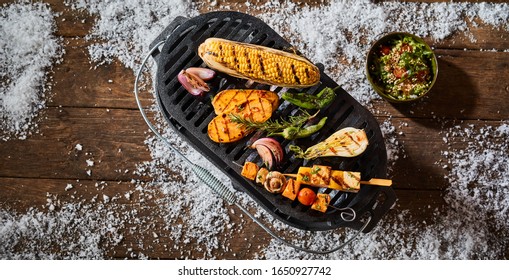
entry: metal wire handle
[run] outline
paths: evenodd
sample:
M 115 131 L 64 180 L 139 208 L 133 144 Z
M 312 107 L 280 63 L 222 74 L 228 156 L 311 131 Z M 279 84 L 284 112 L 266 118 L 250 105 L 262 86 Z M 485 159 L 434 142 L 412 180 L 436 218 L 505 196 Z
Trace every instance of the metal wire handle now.
M 206 169 L 192 162 L 177 149 L 175 148 L 167 138 L 163 136 L 151 122 L 147 116 L 140 101 L 138 87 L 139 80 L 147 61 L 151 57 L 155 50 L 165 43 L 164 39 L 153 46 L 152 48 L 142 61 L 140 68 L 137 73 L 134 84 L 134 92 L 137 104 L 141 114 L 149 129 L 190 166 L 195 175 L 205 184 L 231 205 L 235 205 L 270 235 L 282 243 L 288 246 L 305 252 L 317 254 L 328 254 L 336 251 L 346 246 L 359 236 L 359 235 L 367 226 L 371 220 L 371 216 L 367 217 L 365 222 L 361 228 L 350 238 L 346 241 L 333 249 L 320 251 L 302 247 L 289 242 L 279 236 L 275 233 L 259 220 L 251 214 L 248 210 L 238 203 L 234 193 L 216 177 Z

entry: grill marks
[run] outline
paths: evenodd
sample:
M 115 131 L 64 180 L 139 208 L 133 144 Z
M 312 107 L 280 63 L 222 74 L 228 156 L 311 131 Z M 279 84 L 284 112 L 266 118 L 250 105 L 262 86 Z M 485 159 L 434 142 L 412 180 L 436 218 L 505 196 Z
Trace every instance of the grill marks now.
M 310 76 L 309 69 L 307 66 L 305 69 L 306 78 L 308 78 L 309 80 Z
M 216 95 L 212 101 L 214 110 L 217 115 L 209 124 L 208 129 L 209 138 L 213 141 L 219 143 L 230 143 L 239 140 L 251 132 L 248 128 L 239 125 L 231 120 L 231 114 L 250 121 L 261 123 L 264 122 L 270 118 L 275 107 L 277 109 L 278 97 L 275 93 L 263 90 L 242 90 L 230 89 L 222 91 Z
M 291 64 L 291 67 L 292 73 L 294 77 L 295 82 L 300 85 L 301 83 L 299 78 L 296 72 L 294 64 Z
M 218 57 L 218 54 L 212 51 L 207 51 L 206 54 L 211 56 Z
M 239 92 L 235 92 L 231 97 L 227 104 L 237 103 L 236 101 L 239 95 Z M 251 93 L 247 96 L 249 97 L 251 94 Z M 238 109 L 237 107 L 236 109 Z
M 355 143 L 355 146 L 356 144 L 358 148 L 360 146 L 359 142 L 355 141 L 355 139 L 353 139 L 353 137 L 349 134 L 347 134 L 347 136 L 350 140 L 351 141 Z M 347 147 L 349 146 L 345 146 L 345 150 L 347 150 L 349 154 L 353 155 L 355 153 L 350 149 Z
M 236 51 L 235 47 L 232 46 L 231 49 L 232 55 L 234 59 L 234 63 L 236 68 L 238 69 L 240 67 L 239 62 L 239 61 L 236 55 Z
M 258 54 L 258 61 L 262 75 L 265 75 L 265 72 L 263 59 L 261 55 L 262 54 Z
M 351 149 L 350 149 L 348 144 L 352 142 L 358 147 L 362 146 L 361 145 L 351 134 L 347 133 L 346 132 L 345 136 L 339 144 L 341 144 L 343 149 L 345 149 L 349 154 L 353 155 L 355 152 Z M 332 147 L 328 149 L 330 149 L 334 152 Z
M 248 112 L 244 115 L 246 119 L 250 119 L 255 122 L 262 122 L 268 119 L 264 116 L 270 116 L 272 113 L 273 109 L 271 103 L 266 100 L 259 97 L 258 96 L 255 100 L 251 99 L 251 101 L 246 103 Z
M 361 179 L 360 176 L 360 172 L 340 171 L 338 172 L 336 171 L 332 173 L 331 180 L 335 183 L 343 190 L 355 189 L 355 188 L 359 183 Z M 350 178 L 349 182 L 344 178 Z M 353 182 L 352 180 L 351 178 L 353 178 Z
M 342 188 L 347 188 L 347 186 L 343 179 L 343 177 L 339 176 L 331 176 L 331 180 L 337 184 Z
M 247 131 L 239 128 L 237 124 L 232 122 L 228 114 L 224 114 L 217 116 L 211 120 L 208 126 L 208 133 L 212 140 L 218 143 L 229 143 L 238 140 L 242 138 L 246 135 Z
M 223 130 L 221 134 L 220 131 L 220 127 L 222 126 L 218 126 L 218 122 L 220 122 L 224 120 L 225 119 L 219 118 L 214 118 L 212 121 L 213 125 L 212 123 L 213 128 L 218 134 L 219 135 L 225 135 L 229 136 L 228 129 L 226 125 L 223 126 Z M 225 139 L 221 137 L 218 137 L 220 143 L 221 142 L 225 142 L 230 140 L 230 137 L 227 138 L 229 139 Z
M 247 64 L 247 68 L 249 69 L 250 72 L 252 69 L 251 60 L 249 56 L 248 50 L 246 49 L 244 49 L 244 56 L 246 60 Z
M 351 141 L 354 143 L 355 143 L 356 146 L 359 147 L 361 146 L 361 144 L 349 134 L 347 134 L 347 136 L 350 140 Z M 348 146 L 345 146 L 345 148 L 349 153 L 353 155 L 355 153 L 352 150 L 348 149 Z
M 295 54 L 289 53 L 273 48 L 241 42 L 237 42 L 219 38 L 208 38 L 198 47 L 198 54 L 208 66 L 212 68 L 238 78 L 249 79 L 264 84 L 275 85 L 285 87 L 298 87 L 300 88 L 315 85 L 319 82 L 320 76 L 319 69 L 307 60 Z
M 310 179 L 312 184 L 317 185 L 325 186 L 325 187 L 329 186 L 331 173 L 331 166 L 319 165 L 315 165 L 312 167 Z
M 279 102 L 279 98 L 277 94 L 273 92 L 267 90 L 247 89 L 228 89 L 220 92 L 213 98 L 212 103 L 216 115 L 220 115 L 227 112 L 231 112 L 237 114 L 249 112 L 249 110 L 245 111 L 246 104 L 251 101 L 253 101 L 253 104 L 258 104 L 262 103 L 265 108 L 272 106 L 271 110 L 275 110 L 278 106 Z M 270 105 L 264 104 L 267 102 L 261 102 L 256 99 L 266 99 Z
M 225 58 L 223 50 L 223 48 L 222 44 L 219 44 L 218 49 L 219 47 L 219 55 L 220 53 L 219 57 L 222 64 L 223 63 L 224 65 L 225 61 L 224 58 Z
M 276 69 L 279 80 L 282 80 L 283 78 L 283 73 L 281 68 L 278 62 L 276 62 Z
M 246 105 L 250 99 L 255 98 L 256 91 L 247 91 L 241 89 L 239 90 L 229 90 L 228 94 L 222 93 L 227 97 L 231 98 L 226 98 L 226 102 L 223 104 L 217 104 L 214 106 L 218 107 L 218 111 L 226 111 L 230 112 L 239 113 L 243 111 Z M 247 92 L 249 93 L 245 96 L 246 91 Z
M 331 176 L 331 180 L 341 187 L 341 189 L 348 189 L 349 187 L 347 183 L 345 182 L 344 177 L 345 176 L 333 176 L 335 175 Z

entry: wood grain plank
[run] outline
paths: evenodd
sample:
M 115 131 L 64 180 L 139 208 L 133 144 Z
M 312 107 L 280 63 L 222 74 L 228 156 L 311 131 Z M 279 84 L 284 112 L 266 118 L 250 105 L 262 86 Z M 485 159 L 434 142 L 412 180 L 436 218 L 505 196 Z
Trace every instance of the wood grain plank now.
M 49 108 L 40 124 L 40 133 L 25 140 L 16 140 L 0 143 L 0 154 L 2 158 L 0 165 L 0 176 L 7 177 L 85 179 L 110 180 L 128 180 L 139 177 L 131 173 L 138 164 L 151 159 L 144 142 L 147 136 L 147 128 L 138 111 L 117 109 L 111 110 L 99 108 L 69 108 Z M 445 122 L 437 119 L 403 118 L 393 118 L 392 122 L 398 134 L 396 138 L 401 144 L 403 153 L 395 163 L 393 178 L 396 187 L 406 189 L 443 189 L 446 184 L 444 177 L 447 171 L 440 162 L 445 160 L 439 152 L 463 147 L 465 144 L 461 138 L 451 138 L 444 142 L 444 130 L 452 126 L 455 122 Z M 499 126 L 501 121 L 463 121 L 463 125 L 473 125 L 477 127 L 488 125 Z M 82 151 L 75 150 L 78 143 L 84 147 Z M 87 166 L 87 160 L 93 161 L 94 166 Z M 379 122 L 384 122 L 387 118 L 379 116 Z M 90 170 L 91 174 L 86 173 Z
M 74 10 L 65 2 L 71 2 L 73 1 L 50 0 L 43 0 L 35 2 L 40 2 L 47 3 L 52 11 L 55 13 L 55 21 L 57 28 L 55 35 L 63 37 L 74 37 L 78 36 L 82 37 L 88 35 L 95 22 L 95 18 L 91 16 L 88 12 L 84 11 L 80 11 Z M 21 1 L 9 0 L 0 0 L 0 5 L 8 5 Z
M 435 48 L 454 49 L 488 50 L 492 49 L 503 50 L 509 49 L 509 33 L 505 29 L 493 27 L 488 24 L 483 23 L 480 19 L 476 18 L 471 22 L 465 17 L 467 24 L 467 32 L 454 32 L 449 36 L 439 41 L 429 37 L 422 38 Z M 208 2 L 204 2 L 196 1 L 199 8 L 200 13 L 204 13 L 212 11 L 217 11 L 222 9 L 222 5 L 229 5 L 232 10 L 243 12 L 256 16 L 265 11 L 276 12 L 276 7 L 263 9 L 261 12 L 255 9 L 248 8 L 243 0 L 228 0 L 226 1 L 221 1 L 219 5 L 215 6 L 210 6 Z M 299 7 L 317 7 L 330 5 L 331 1 L 325 0 L 294 1 L 292 4 Z M 485 1 L 467 0 L 452 1 L 444 0 L 402 0 L 396 2 L 409 3 L 426 3 L 430 4 L 437 3 L 449 3 L 453 2 L 468 3 L 477 3 Z M 372 3 L 381 5 L 385 2 L 395 2 L 392 0 L 373 0 Z M 271 1 L 267 0 L 257 0 L 257 5 L 260 6 Z M 487 2 L 491 3 L 507 3 L 507 0 L 496 0 Z
M 452 50 L 441 50 L 435 50 L 438 57 L 438 77 L 434 86 L 427 96 L 413 103 L 395 104 L 384 101 L 378 101 L 373 105 L 381 112 L 385 111 L 388 115 L 400 117 L 417 118 L 475 119 L 492 120 L 506 119 L 509 114 L 509 80 L 503 77 L 509 77 L 509 52 L 487 52 Z
M 0 202 L 1 208 L 22 215 L 31 209 L 36 209 L 37 213 L 49 216 L 53 213 L 64 211 L 69 206 L 73 207 L 72 213 L 80 213 L 81 209 L 89 209 L 99 214 L 101 218 L 97 220 L 85 219 L 79 227 L 87 227 L 95 234 L 103 232 L 106 227 L 112 227 L 112 233 L 122 236 L 122 242 L 112 245 L 107 243 L 110 237 L 106 234 L 102 235 L 104 253 L 106 258 L 135 258 L 140 257 L 142 253 L 153 258 L 166 257 L 165 247 L 172 242 L 164 243 L 154 236 L 154 232 L 158 232 L 162 236 L 169 235 L 169 231 L 158 204 L 163 194 L 155 189 L 137 189 L 135 184 L 127 182 L 88 180 L 46 179 L 0 178 Z M 60 244 L 81 244 L 79 237 L 72 234 L 59 237 L 61 238 L 55 241 Z M 44 237 L 29 242 L 29 244 L 44 242 Z M 61 221 L 54 221 L 53 227 L 62 227 Z M 71 233 L 80 234 L 82 232 L 70 230 Z M 67 187 L 70 183 L 72 188 Z
M 48 198 L 53 197 L 57 198 L 54 202 L 57 211 L 60 205 L 71 203 L 104 203 L 102 195 L 105 195 L 113 199 L 114 203 L 123 204 L 132 204 L 139 203 L 139 195 L 137 196 L 136 186 L 130 182 L 91 180 L 59 179 L 41 179 L 0 177 L 0 204 L 17 212 L 21 213 L 33 208 L 42 211 L 48 211 Z M 130 193 L 129 199 L 124 195 Z M 148 205 L 153 202 L 147 201 Z
M 63 178 L 111 180 L 129 180 L 135 176 L 131 174 L 138 164 L 151 158 L 144 143 L 147 129 L 138 111 L 132 110 L 112 110 L 100 108 L 64 108 L 52 107 L 44 111 L 39 127 L 39 133 L 25 140 L 14 140 L 0 143 L 0 155 L 2 159 L 0 165 L 0 176 L 36 178 Z M 83 145 L 82 152 L 76 149 L 77 144 Z M 94 165 L 88 166 L 87 160 L 91 160 Z M 90 170 L 91 174 L 86 173 Z
M 501 77 L 509 77 L 509 52 L 486 52 L 436 49 L 439 62 L 439 74 L 436 84 L 427 97 L 415 102 L 407 104 L 392 104 L 382 100 L 374 102 L 377 114 L 414 118 L 454 118 L 499 120 L 509 115 L 509 82 Z M 54 68 L 54 75 L 53 95 L 48 105 L 53 106 L 103 107 L 108 108 L 136 108 L 133 92 L 134 76 L 131 70 L 125 68 L 117 62 L 107 65 L 102 65 L 96 68 L 90 64 L 86 48 L 89 43 L 81 39 L 69 41 L 63 63 Z M 144 105 L 150 104 L 150 95 L 145 91 L 141 91 L 141 97 Z
M 509 49 L 509 32 L 501 28 L 493 27 L 481 22 L 479 19 L 474 19 L 474 21 L 467 24 L 469 34 L 463 33 L 456 33 L 440 41 L 435 41 L 430 38 L 426 38 L 426 41 L 432 46 L 436 48 L 447 49 L 452 49 L 485 50 L 491 50 L 504 51 Z
M 160 258 L 165 259 L 204 258 L 203 252 L 197 249 L 201 245 L 191 242 L 174 247 L 170 246 L 175 242 L 171 236 L 171 231 L 175 224 L 167 224 L 164 218 L 165 213 L 163 209 L 171 201 L 157 188 L 145 187 L 141 192 L 133 183 L 109 181 L 101 182 L 94 180 L 81 180 L 77 182 L 72 180 L 54 179 L 0 178 L 0 205 L 2 209 L 6 209 L 21 214 L 33 208 L 43 213 L 60 210 L 67 205 L 81 205 L 81 207 L 91 207 L 102 213 L 112 211 L 116 213 L 124 213 L 115 219 L 116 229 L 123 237 L 121 242 L 112 246 L 105 246 L 104 250 L 107 258 L 134 258 L 142 256 L 155 259 Z M 266 246 L 271 238 L 266 232 L 244 215 L 240 216 L 240 210 L 233 206 L 226 206 L 230 215 L 230 223 L 236 225 L 239 229 L 221 238 L 223 246 L 213 252 L 218 259 L 249 259 L 260 253 L 260 249 Z M 432 222 L 434 209 L 443 205 L 440 192 L 434 191 L 418 191 L 398 190 L 398 203 L 384 219 L 390 220 L 403 211 L 409 211 L 414 214 L 409 217 L 408 223 Z M 62 236 L 61 242 L 76 242 L 73 236 Z M 72 188 L 66 190 L 67 184 L 73 184 Z M 102 195 L 107 196 L 110 200 L 105 202 Z M 100 226 L 100 224 L 90 224 L 91 227 Z M 50 203 L 54 207 L 49 209 Z
M 476 21 L 476 25 L 470 23 L 469 30 L 471 35 L 459 34 L 455 34 L 439 42 L 434 42 L 429 38 L 424 38 L 437 48 L 476 49 L 491 49 L 495 48 L 501 50 L 509 49 L 508 32 L 504 30 L 493 28 Z M 48 3 L 53 11 L 60 14 L 56 17 L 57 30 L 56 35 L 69 38 L 72 37 L 83 37 L 89 34 L 98 18 L 83 10 L 74 10 L 71 6 L 63 1 L 57 0 L 44 0 L 43 2 Z M 230 8 L 237 11 L 246 12 L 256 16 L 258 12 L 247 9 L 244 0 L 227 0 L 221 1 L 217 6 L 210 6 L 206 0 L 205 2 L 192 0 L 201 13 L 212 11 L 221 10 L 223 6 L 230 6 Z M 331 1 L 323 0 L 309 0 L 296 3 L 298 5 L 307 5 L 312 7 L 328 5 Z M 452 1 L 444 0 L 426 0 L 422 1 L 416 0 L 405 0 L 399 2 L 443 3 Z M 475 3 L 483 1 L 469 0 L 464 0 L 451 2 L 459 2 Z M 1 0 L 0 4 L 9 4 L 15 1 L 11 0 Z M 506 0 L 494 0 L 489 3 L 506 3 Z M 256 1 L 258 6 L 268 2 L 266 0 Z M 392 1 L 372 1 L 376 3 L 389 2 Z M 476 41 L 472 42 L 471 37 L 476 38 Z
M 71 8 L 71 5 L 65 4 L 66 1 L 52 0 L 45 0 L 44 2 L 48 3 L 53 11 L 59 15 L 56 18 L 57 31 L 56 35 L 66 38 L 79 37 L 84 37 L 90 33 L 97 19 L 95 16 L 90 15 L 87 11 L 81 10 L 75 10 Z
M 58 36 L 66 37 L 64 61 L 53 69 L 52 98 L 38 120 L 40 130 L 25 140 L 12 140 L 0 143 L 0 209 L 22 213 L 33 207 L 43 212 L 48 211 L 48 198 L 56 205 L 55 212 L 64 204 L 84 204 L 109 211 L 121 219 L 119 231 L 124 235 L 123 241 L 116 245 L 104 244 L 107 258 L 204 258 L 203 249 L 192 240 L 185 245 L 174 247 L 171 232 L 175 226 L 185 225 L 185 220 L 168 224 L 164 217 L 164 207 L 171 207 L 171 199 L 158 188 L 148 186 L 140 191 L 131 180 L 150 181 L 150 176 L 139 176 L 132 173 L 138 164 L 151 159 L 145 143 L 147 128 L 136 108 L 132 92 L 134 78 L 133 71 L 122 66 L 118 61 L 97 67 L 90 63 L 87 47 L 94 43 L 83 38 L 91 31 L 96 18 L 83 11 L 74 11 L 59 0 L 46 0 L 54 11 L 63 13 L 56 18 Z M 450 137 L 444 142 L 444 131 L 463 120 L 462 125 L 481 127 L 487 125 L 497 126 L 509 116 L 509 52 L 478 51 L 491 49 L 502 50 L 509 49 L 509 35 L 507 31 L 480 24 L 469 29 L 478 42 L 471 42 L 468 36 L 456 34 L 440 42 L 431 42 L 439 56 L 439 79 L 429 97 L 415 104 L 397 105 L 378 100 L 372 108 L 381 123 L 390 117 L 397 132 L 396 138 L 401 144 L 402 154 L 393 166 L 391 175 L 398 198 L 397 206 L 385 217 L 389 222 L 404 210 L 411 213 L 410 222 L 433 222 L 437 208 L 442 213 L 448 210 L 443 198 L 449 183 L 444 177 L 450 171 L 443 167 L 446 163 L 440 151 L 463 148 L 466 144 L 462 137 Z M 259 246 L 265 246 L 271 237 L 246 217 L 240 217 L 238 209 L 229 206 L 230 220 L 236 225 L 241 225 L 236 233 L 219 238 L 223 246 L 213 252 L 218 259 L 253 259 L 259 252 Z M 245 0 L 224 0 L 220 4 L 240 7 L 245 10 Z M 325 5 L 328 1 L 308 1 L 309 5 Z M 144 104 L 150 104 L 151 100 L 144 96 Z M 80 152 L 76 148 L 77 143 L 84 147 Z M 88 166 L 87 160 L 93 161 L 94 166 Z M 105 203 L 103 195 L 112 200 Z M 73 184 L 72 188 L 66 190 L 67 184 Z M 423 2 L 450 2 L 445 0 Z M 1 0 L 1 4 L 14 2 Z
M 133 71 L 124 67 L 120 62 L 116 61 L 110 64 L 105 64 L 98 66 L 90 60 L 88 48 L 92 43 L 81 38 L 75 38 L 66 40 L 65 53 L 62 63 L 54 67 L 53 72 L 52 99 L 48 102 L 48 106 L 61 106 L 66 107 L 70 106 L 89 107 L 122 108 L 136 108 L 136 104 L 133 91 L 134 85 L 134 75 Z M 143 104 L 147 104 L 146 100 L 150 97 L 148 93 L 140 94 Z
M 34 208 L 41 213 L 57 212 L 69 205 L 75 205 L 84 208 L 90 208 L 102 214 L 115 213 L 116 218 L 111 221 L 115 223 L 117 233 L 121 234 L 123 238 L 121 242 L 112 246 L 105 246 L 106 258 L 137 258 L 143 256 L 155 259 L 165 259 L 204 258 L 204 252 L 197 249 L 203 246 L 192 240 L 188 242 L 181 241 L 177 247 L 172 246 L 175 242 L 171 232 L 179 224 L 168 224 L 165 218 L 166 213 L 165 208 L 171 206 L 171 201 L 159 188 L 145 185 L 141 189 L 131 182 L 85 180 L 47 179 L 5 178 L 0 178 L 0 207 L 21 215 Z M 269 236 L 260 228 L 246 217 L 240 217 L 237 213 L 241 211 L 233 206 L 224 206 L 230 209 L 230 222 L 243 227 L 233 235 L 224 236 L 220 239 L 223 246 L 213 252 L 216 257 L 222 259 L 243 259 L 254 258 L 254 254 L 258 252 L 259 245 L 268 243 Z M 75 236 L 62 236 L 58 243 L 70 243 L 77 242 Z M 102 220 L 95 223 L 91 221 L 90 225 L 91 229 L 102 226 Z M 71 189 L 65 187 L 69 184 L 73 185 Z M 105 202 L 103 196 L 107 196 L 109 200 Z M 99 232 L 99 228 L 94 229 Z
M 497 127 L 508 121 L 482 121 L 476 120 L 444 121 L 439 119 L 401 118 L 391 118 L 390 123 L 395 129 L 394 135 L 386 135 L 391 141 L 395 140 L 399 143 L 390 149 L 397 153 L 397 159 L 394 160 L 390 175 L 393 180 L 395 189 L 436 190 L 443 190 L 450 184 L 446 177 L 454 166 L 451 166 L 447 157 L 443 154 L 444 152 L 453 153 L 456 151 L 465 149 L 470 142 L 474 141 L 473 138 L 464 137 L 459 133 L 447 133 L 451 131 L 459 132 L 463 129 L 467 128 L 474 131 L 484 127 Z M 504 143 L 506 140 L 500 137 L 490 136 L 490 143 Z M 386 118 L 378 117 L 379 124 L 388 120 Z

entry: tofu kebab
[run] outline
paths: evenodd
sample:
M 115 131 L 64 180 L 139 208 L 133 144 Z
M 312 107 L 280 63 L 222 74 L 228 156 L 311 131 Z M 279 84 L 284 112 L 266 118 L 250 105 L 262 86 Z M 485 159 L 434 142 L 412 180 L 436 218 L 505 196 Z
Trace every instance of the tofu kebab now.
M 255 163 L 249 162 L 245 162 L 241 175 L 264 186 L 266 190 L 272 193 L 280 193 L 285 197 L 293 201 L 297 198 L 300 203 L 307 206 L 311 206 L 311 209 L 326 213 L 330 200 L 330 195 L 325 193 L 320 193 L 316 194 L 312 189 L 301 186 L 306 185 L 312 187 L 327 188 L 345 192 L 351 192 L 355 193 L 359 191 L 362 184 L 369 185 L 388 186 L 392 186 L 392 180 L 386 179 L 372 179 L 368 181 L 362 181 L 360 172 L 333 170 L 330 166 L 318 165 L 314 165 L 311 167 L 299 167 L 297 174 L 283 174 L 277 171 L 270 171 L 265 168 L 259 168 Z

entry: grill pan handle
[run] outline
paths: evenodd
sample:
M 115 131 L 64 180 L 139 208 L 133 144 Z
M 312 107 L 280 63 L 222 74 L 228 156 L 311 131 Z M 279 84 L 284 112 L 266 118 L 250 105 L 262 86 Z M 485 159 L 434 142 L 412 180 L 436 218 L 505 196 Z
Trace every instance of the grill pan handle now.
M 189 165 L 198 178 L 231 205 L 235 205 L 270 235 L 282 243 L 290 247 L 306 252 L 316 254 L 328 254 L 336 251 L 346 246 L 358 237 L 360 233 L 364 231 L 369 224 L 372 218 L 372 215 L 367 216 L 364 223 L 353 236 L 348 239 L 343 243 L 330 250 L 316 250 L 300 246 L 292 243 L 279 236 L 264 224 L 239 203 L 236 198 L 234 193 L 223 183 L 216 177 L 206 169 L 192 162 L 177 149 L 173 146 L 167 138 L 163 136 L 151 122 L 145 113 L 139 97 L 138 84 L 142 73 L 147 61 L 154 53 L 159 52 L 159 46 L 165 43 L 165 38 L 160 41 L 151 45 L 151 49 L 142 62 L 140 68 L 137 73 L 134 84 L 134 92 L 137 105 L 144 120 L 152 132 L 166 144 L 180 157 Z
M 380 191 L 375 199 L 376 200 L 372 205 L 372 210 L 369 211 L 373 219 L 371 223 L 367 226 L 363 232 L 367 233 L 371 231 L 377 224 L 381 219 L 383 215 L 393 208 L 396 202 L 396 196 L 394 192 L 390 189 L 386 187 L 379 187 Z

